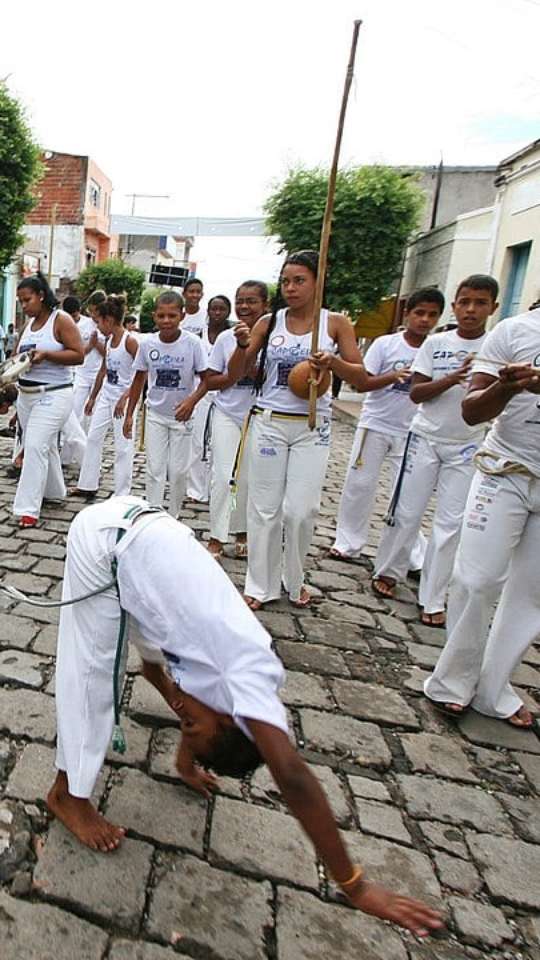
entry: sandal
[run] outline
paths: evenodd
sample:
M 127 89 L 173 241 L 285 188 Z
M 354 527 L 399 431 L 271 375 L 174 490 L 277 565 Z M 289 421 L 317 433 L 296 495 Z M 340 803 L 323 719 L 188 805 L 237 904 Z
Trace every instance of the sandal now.
M 529 710 L 523 705 L 514 714 L 507 718 L 503 718 L 505 722 L 514 728 L 528 730 L 532 729 L 535 725 L 535 719 Z
M 422 612 L 420 619 L 422 624 L 428 627 L 433 628 L 444 629 L 446 626 L 446 618 L 445 611 L 439 611 L 434 613 L 428 613 Z M 443 617 L 442 621 L 436 622 L 432 619 L 435 617 Z
M 448 702 L 436 701 L 426 695 L 426 698 L 433 708 L 451 718 L 455 720 L 465 715 L 469 708 L 469 706 Z
M 37 518 L 26 515 L 22 515 L 19 520 L 18 525 L 21 528 L 32 528 L 37 526 L 38 520 Z
M 298 608 L 302 609 L 308 607 L 311 603 L 313 598 L 304 586 L 301 589 L 300 596 L 297 600 L 293 600 L 289 598 L 292 605 Z
M 244 540 L 238 541 L 238 539 L 235 543 L 235 557 L 239 559 L 243 559 L 247 558 L 248 550 L 247 541 Z
M 244 594 L 243 598 L 248 607 L 254 612 L 255 612 L 263 608 L 264 603 L 256 598 L 251 597 Z
M 391 583 L 386 579 L 382 577 L 375 577 L 371 582 L 372 589 L 376 596 L 385 599 L 395 599 L 394 587 L 397 585 L 393 582 Z
M 78 488 L 73 488 L 75 489 L 70 490 L 68 495 L 71 497 L 78 497 L 82 498 L 86 500 L 86 502 L 90 502 L 96 498 L 98 491 L 96 490 L 92 491 Z
M 212 557 L 217 560 L 224 556 L 224 552 L 223 545 L 218 541 L 213 539 L 209 541 L 209 542 L 206 548 Z

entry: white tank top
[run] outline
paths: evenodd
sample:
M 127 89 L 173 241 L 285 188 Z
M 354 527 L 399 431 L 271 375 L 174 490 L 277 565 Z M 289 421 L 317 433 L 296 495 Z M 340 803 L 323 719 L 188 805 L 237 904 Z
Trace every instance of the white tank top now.
M 33 329 L 34 320 L 29 321 L 22 334 L 17 352 L 20 354 L 30 350 L 57 352 L 65 349 L 64 345 L 54 337 L 54 324 L 59 310 L 53 310 L 44 326 L 37 330 Z M 72 382 L 72 370 L 71 366 L 56 364 L 49 361 L 45 361 L 32 368 L 23 375 L 22 380 L 45 384 L 63 384 Z
M 307 415 L 309 408 L 309 402 L 298 397 L 288 388 L 288 376 L 292 368 L 298 363 L 309 358 L 311 354 L 311 332 L 301 335 L 296 335 L 288 331 L 286 321 L 288 309 L 278 311 L 275 326 L 270 335 L 266 357 L 264 379 L 261 393 L 256 400 L 256 405 L 273 411 Z M 319 344 L 320 351 L 334 352 L 335 345 L 328 332 L 328 310 L 324 309 L 320 313 Z M 329 389 L 317 402 L 317 412 L 326 413 L 330 410 L 331 393 Z
M 106 373 L 102 389 L 103 396 L 113 399 L 119 398 L 130 386 L 133 374 L 133 365 L 134 359 L 127 350 L 126 341 L 129 334 L 125 331 L 120 342 L 117 347 L 111 347 L 110 341 L 107 342 L 105 359 Z

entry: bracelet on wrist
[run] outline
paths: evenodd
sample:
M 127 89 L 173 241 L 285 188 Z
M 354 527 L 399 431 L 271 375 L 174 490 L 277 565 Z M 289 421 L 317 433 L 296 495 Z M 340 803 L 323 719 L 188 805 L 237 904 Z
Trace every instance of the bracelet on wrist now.
M 353 872 L 347 880 L 341 881 L 336 881 L 343 892 L 347 894 L 352 891 L 353 888 L 363 880 L 364 875 L 364 871 L 362 867 L 356 864 L 353 868 Z
M 237 343 L 237 347 L 241 349 L 247 349 L 249 346 L 249 341 L 246 343 L 240 343 L 238 340 Z

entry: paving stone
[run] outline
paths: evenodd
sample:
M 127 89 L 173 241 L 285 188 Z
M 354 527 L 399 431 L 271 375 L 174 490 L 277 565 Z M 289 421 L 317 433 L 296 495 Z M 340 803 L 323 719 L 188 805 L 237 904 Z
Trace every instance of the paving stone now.
M 257 617 L 262 624 L 271 635 L 272 637 L 289 638 L 294 638 L 298 636 L 298 632 L 295 618 L 289 614 L 265 611 L 257 612 Z
M 369 580 L 371 575 L 370 571 L 365 564 L 359 563 L 354 563 L 326 558 L 322 558 L 317 563 L 318 568 L 323 571 L 340 574 L 361 581 L 365 581 Z
M 513 750 L 519 750 L 529 753 L 540 754 L 540 740 L 533 731 L 528 731 L 520 729 L 515 729 L 503 721 L 483 716 L 471 710 L 457 723 L 461 732 L 469 741 L 482 745 L 503 747 Z
M 526 651 L 521 660 L 525 663 L 540 666 L 540 649 L 538 646 L 533 645 Z
M 131 940 L 118 940 L 114 942 L 108 955 L 109 960 L 173 960 L 177 957 L 188 957 L 183 953 L 179 954 L 177 951 L 150 943 L 138 942 Z
M 32 573 L 13 573 L 9 578 L 10 585 L 30 596 L 42 596 L 46 594 L 50 588 L 52 584 L 51 580 L 42 576 L 36 576 Z M 36 562 L 35 558 L 31 558 L 32 564 Z
M 341 960 L 406 960 L 406 951 L 396 931 L 364 914 L 361 918 L 352 911 L 342 907 L 323 903 L 310 894 L 279 887 L 278 891 L 277 910 L 277 943 L 279 960 L 328 960 L 332 957 L 337 957 Z
M 340 781 L 336 775 L 329 767 L 319 764 L 308 764 L 309 768 L 319 781 L 326 795 L 333 813 L 338 823 L 346 825 L 352 820 L 352 814 Z M 250 788 L 252 796 L 256 799 L 267 799 L 280 802 L 286 808 L 278 788 L 267 766 L 263 765 L 256 772 L 252 778 Z
M 442 628 L 430 627 L 420 622 L 411 623 L 411 631 L 419 643 L 439 648 L 445 647 L 447 636 L 446 629 Z
M 405 645 L 410 656 L 414 663 L 420 666 L 432 668 L 437 664 L 441 651 L 437 646 L 407 642 Z
M 62 579 L 64 575 L 64 562 L 56 559 L 42 558 L 33 569 L 33 575 L 40 575 L 53 578 Z
M 1 535 L 0 538 L 0 550 L 3 555 L 5 552 L 12 555 L 25 546 L 24 541 L 15 539 L 14 537 Z
M 317 570 L 310 570 L 307 576 L 308 582 L 318 587 L 323 590 L 346 591 L 356 591 L 358 584 L 354 578 L 335 573 Z
M 313 643 L 320 643 L 350 651 L 369 652 L 369 645 L 362 635 L 361 629 L 353 624 L 343 623 L 332 620 L 325 620 L 313 617 L 304 617 L 299 620 L 301 630 L 306 640 Z
M 468 824 L 480 831 L 490 830 L 496 833 L 509 834 L 511 830 L 509 823 L 496 799 L 480 788 L 441 781 L 425 777 L 398 775 L 397 779 L 404 796 L 408 812 L 413 818 L 431 819 L 454 824 Z
M 50 828 L 49 835 L 36 867 L 34 879 L 44 897 L 71 905 L 89 915 L 133 933 L 137 933 L 145 906 L 145 887 L 149 876 L 153 849 L 149 844 L 125 838 L 119 848 L 112 854 L 98 853 L 79 843 L 59 822 L 55 821 Z
M 56 719 L 54 703 L 51 698 L 42 693 L 24 689 L 11 689 L 0 688 L 0 730 L 7 730 L 11 735 L 22 736 L 52 742 L 56 734 Z
M 14 616 L 12 613 L 0 613 L 0 648 L 7 647 L 11 648 L 26 649 L 33 638 L 37 634 L 38 627 L 26 619 Z
M 127 747 L 125 754 L 120 754 L 115 752 L 110 745 L 106 756 L 107 760 L 117 765 L 128 766 L 141 766 L 145 764 L 148 758 L 150 740 L 152 732 L 150 728 L 142 726 L 127 716 L 122 715 L 121 722 L 125 736 Z
M 154 775 L 171 779 L 179 783 L 182 783 L 175 766 L 175 758 L 179 740 L 179 732 L 177 728 L 161 728 L 154 733 L 152 741 L 152 748 L 150 760 L 150 772 Z M 220 793 L 242 799 L 241 781 L 231 777 L 219 776 L 218 780 Z
M 401 744 L 414 772 L 430 773 L 444 777 L 473 783 L 478 782 L 478 777 L 473 773 L 469 760 L 457 740 L 426 733 L 406 734 L 400 736 Z
M 465 943 L 487 945 L 493 947 L 500 947 L 505 940 L 514 940 L 514 932 L 506 920 L 503 913 L 495 907 L 469 899 L 464 899 L 453 897 L 449 899 L 449 905 L 457 928 Z
M 242 871 L 289 881 L 303 886 L 318 887 L 318 878 L 314 851 L 295 818 L 284 813 L 220 797 L 215 801 L 210 838 L 210 861 L 220 866 L 226 864 Z
M 540 689 L 540 672 L 530 665 L 529 664 L 521 663 L 512 674 L 512 682 L 527 687 L 532 687 L 536 689 Z
M 276 645 L 277 652 L 287 668 L 293 670 L 301 670 L 319 673 L 324 675 L 348 677 L 349 673 L 341 653 L 331 648 L 316 644 L 279 640 Z
M 287 670 L 285 685 L 280 692 L 281 698 L 285 704 L 292 705 L 332 708 L 333 704 L 331 695 L 319 677 Z
M 107 934 L 96 926 L 52 906 L 28 902 L 8 896 L 6 892 L 0 892 L 0 939 L 2 960 L 76 960 L 102 960 L 107 943 Z
M 24 602 L 17 605 L 14 610 L 15 615 L 28 618 L 39 623 L 43 623 L 58 624 L 59 616 L 59 607 L 36 607 Z
M 204 834 L 206 822 L 206 801 L 199 795 L 187 787 L 155 781 L 138 770 L 126 769 L 120 772 L 107 800 L 106 813 L 108 818 L 141 836 L 160 843 L 182 848 L 202 855 Z
M 13 554 L 2 553 L 0 557 L 0 569 L 11 572 L 8 576 L 4 575 L 3 579 L 12 586 L 29 593 L 28 589 L 14 582 L 14 576 L 20 576 L 30 571 L 37 562 L 35 557 L 25 553 Z
M 309 748 L 333 754 L 338 756 L 351 755 L 355 763 L 361 766 L 390 767 L 391 755 L 379 728 L 375 724 L 360 721 L 354 718 L 316 711 L 311 709 L 304 709 L 299 711 L 306 744 Z
M 48 543 L 54 540 L 57 535 L 55 531 L 38 528 L 23 530 L 18 531 L 18 538 L 22 540 L 29 540 L 35 543 L 39 542 Z
M 317 610 L 321 617 L 339 620 L 356 624 L 363 627 L 375 628 L 376 624 L 374 618 L 368 611 L 361 607 L 354 607 L 337 602 L 333 600 L 327 600 L 318 605 Z
M 430 673 L 418 667 L 406 667 L 403 672 L 403 685 L 405 689 L 415 692 L 423 694 L 425 681 L 430 675 Z
M 266 960 L 265 933 L 272 925 L 272 914 L 270 904 L 272 890 L 269 883 L 251 880 L 214 868 L 203 862 L 188 856 L 179 856 L 172 859 L 169 867 L 159 878 L 152 894 L 147 925 L 149 934 L 167 942 L 176 941 L 180 935 L 182 945 L 192 955 L 223 960 Z
M 51 625 L 42 627 L 32 643 L 32 651 L 47 656 L 56 657 L 58 634 L 58 627 L 52 623 Z M 22 622 L 30 622 L 22 620 Z
M 540 916 L 530 916 L 523 922 L 523 926 L 527 933 L 527 938 L 528 942 L 532 942 L 540 945 Z
M 435 852 L 434 859 L 441 884 L 451 889 L 469 896 L 478 892 L 482 886 L 482 880 L 474 866 L 470 863 L 447 854 L 443 852 Z
M 377 613 L 376 618 L 379 627 L 384 633 L 408 640 L 410 640 L 410 634 L 404 623 L 395 616 L 392 616 L 387 614 Z
M 370 800 L 355 798 L 355 804 L 362 832 L 378 836 L 408 844 L 412 844 L 411 836 L 405 825 L 402 817 L 398 809 L 388 804 Z
M 393 600 L 387 600 L 384 604 L 385 608 L 394 616 L 407 623 L 417 622 L 419 615 L 418 606 L 411 604 L 406 604 Z
M 6 796 L 16 798 L 27 802 L 44 801 L 56 775 L 55 757 L 56 751 L 52 748 L 36 743 L 30 743 L 25 745 L 10 775 L 6 788 Z M 93 802 L 98 803 L 105 790 L 108 772 L 108 768 L 104 768 L 100 774 L 92 795 Z
M 455 826 L 447 825 L 434 821 L 418 821 L 418 825 L 427 841 L 429 845 L 445 850 L 462 859 L 468 859 L 469 854 L 461 832 Z
M 65 545 L 49 543 L 37 543 L 31 543 L 27 545 L 27 552 L 35 556 L 49 559 L 64 560 L 66 553 Z
M 0 651 L 0 682 L 18 683 L 38 690 L 44 684 L 44 670 L 49 666 L 42 656 L 15 649 L 5 649 Z
M 348 776 L 348 781 L 352 792 L 355 797 L 358 797 L 386 802 L 391 802 L 391 797 L 387 788 L 382 782 L 365 777 L 359 776 Z
M 409 954 L 410 960 L 465 960 L 466 956 L 471 955 L 472 948 L 469 947 L 466 954 L 462 945 L 454 943 L 442 943 L 435 941 L 433 937 L 428 937 L 426 941 L 409 949 Z
M 530 754 L 516 752 L 512 754 L 513 759 L 516 761 L 524 772 L 529 781 L 535 789 L 537 793 L 540 793 L 540 758 Z
M 142 722 L 155 726 L 172 726 L 177 724 L 174 713 L 156 689 L 142 676 L 137 676 L 134 682 L 129 705 L 129 711 L 132 717 Z
M 511 795 L 499 792 L 498 797 L 505 808 L 515 822 L 516 828 L 516 832 L 525 840 L 540 844 L 540 799 L 535 798 L 527 799 L 515 797 Z
M 331 682 L 331 687 L 339 707 L 347 714 L 363 719 L 407 727 L 414 729 L 419 729 L 420 725 L 415 713 L 400 694 L 390 688 L 377 684 L 362 683 L 355 681 L 337 680 Z
M 417 850 L 381 839 L 347 831 L 341 833 L 349 850 L 353 862 L 361 863 L 371 881 L 381 883 L 399 893 L 424 900 L 440 909 L 442 896 L 440 886 L 429 858 Z
M 514 840 L 492 834 L 479 834 L 468 833 L 467 843 L 492 896 L 516 905 L 533 909 L 540 910 L 540 847 L 520 840 Z

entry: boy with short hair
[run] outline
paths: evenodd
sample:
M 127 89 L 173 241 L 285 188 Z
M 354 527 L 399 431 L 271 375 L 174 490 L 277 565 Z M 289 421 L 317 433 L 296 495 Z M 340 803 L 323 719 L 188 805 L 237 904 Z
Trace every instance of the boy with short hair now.
M 412 366 L 413 375 L 410 397 L 419 407 L 411 425 L 399 478 L 395 486 L 386 528 L 383 533 L 375 562 L 374 591 L 384 598 L 393 597 L 395 584 L 403 579 L 407 571 L 410 546 L 417 534 L 433 490 L 437 487 L 437 498 L 431 534 L 426 553 L 419 589 L 419 604 L 422 609 L 422 621 L 426 626 L 444 627 L 446 594 L 453 567 L 463 512 L 474 469 L 473 458 L 483 438 L 483 425 L 469 426 L 462 417 L 461 404 L 473 361 L 484 340 L 487 320 L 497 307 L 498 283 L 493 277 L 473 274 L 459 284 L 452 307 L 458 324 L 457 329 L 433 335 L 422 346 Z
M 184 316 L 182 322 L 182 329 L 195 335 L 201 337 L 204 329 L 207 325 L 207 313 L 205 309 L 200 306 L 203 295 L 203 282 L 197 278 L 193 277 L 186 281 L 183 290 L 183 295 L 185 306 Z
M 270 637 L 251 612 L 224 571 L 196 539 L 190 529 L 136 497 L 115 497 L 81 511 L 72 523 L 68 537 L 63 599 L 68 600 L 93 590 L 102 591 L 84 600 L 61 608 L 56 679 L 58 729 L 57 776 L 48 796 L 49 809 L 78 839 L 92 849 L 107 852 L 117 848 L 125 832 L 101 816 L 89 800 L 106 753 L 118 700 L 113 691 L 122 609 L 139 632 L 134 640 L 142 656 L 145 674 L 180 718 L 183 733 L 176 764 L 183 779 L 205 796 L 215 785 L 214 777 L 197 766 L 197 761 L 225 774 L 241 777 L 265 760 L 287 804 L 302 825 L 328 869 L 355 908 L 402 925 L 421 937 L 442 926 L 440 915 L 423 904 L 392 893 L 363 879 L 361 868 L 353 867 L 321 786 L 289 741 L 285 709 L 278 695 L 284 669 L 271 648 Z M 111 583 L 111 568 L 115 570 L 116 589 Z M 165 657 L 170 673 L 162 668 Z
M 368 540 L 369 523 L 377 491 L 382 463 L 387 459 L 393 480 L 398 472 L 409 426 L 416 408 L 409 398 L 411 366 L 422 344 L 441 316 L 445 303 L 443 294 L 434 287 L 416 290 L 407 300 L 404 318 L 406 330 L 377 338 L 367 351 L 364 362 L 365 369 L 369 376 L 369 391 L 363 404 L 357 427 L 339 508 L 335 543 L 329 553 L 334 559 L 359 557 Z M 421 532 L 411 552 L 410 565 L 414 571 L 422 567 L 425 541 Z

